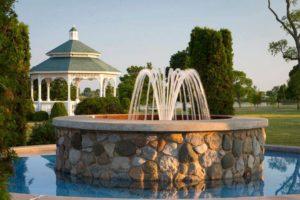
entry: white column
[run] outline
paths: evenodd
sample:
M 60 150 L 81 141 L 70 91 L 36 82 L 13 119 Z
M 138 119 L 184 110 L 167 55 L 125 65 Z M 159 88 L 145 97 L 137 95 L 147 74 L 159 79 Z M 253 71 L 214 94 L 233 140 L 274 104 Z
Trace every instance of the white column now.
M 103 83 L 103 97 L 106 97 L 106 91 L 107 81 L 106 79 Z
M 98 79 L 99 83 L 99 96 L 102 97 L 103 95 L 103 78 L 101 77 Z
M 79 86 L 80 80 L 78 79 L 77 78 L 75 82 L 76 90 L 76 100 L 75 100 L 78 104 L 79 100 Z
M 33 83 L 34 83 L 32 79 L 31 78 L 30 84 L 31 82 L 31 91 L 30 89 L 31 93 L 31 100 L 34 101 L 34 88 Z
M 41 111 L 41 104 L 42 100 L 41 95 L 41 86 L 42 80 L 40 76 L 38 78 L 38 111 Z
M 117 82 L 115 77 L 114 82 L 114 91 L 113 94 L 115 98 L 117 94 Z
M 67 110 L 69 116 L 71 113 L 71 82 L 70 78 L 68 78 L 67 83 L 68 92 L 67 103 L 68 106 L 66 107 L 68 107 Z
M 51 79 L 47 79 L 46 81 L 47 85 L 47 101 L 50 102 L 51 101 L 50 98 L 50 85 Z

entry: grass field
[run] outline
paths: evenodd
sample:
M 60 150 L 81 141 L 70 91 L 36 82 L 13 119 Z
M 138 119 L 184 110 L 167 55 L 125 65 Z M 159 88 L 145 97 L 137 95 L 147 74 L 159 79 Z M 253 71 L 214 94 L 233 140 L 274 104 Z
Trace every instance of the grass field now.
M 289 145 L 292 146 L 300 146 L 300 111 L 296 111 L 296 106 L 282 106 L 279 108 L 270 106 L 266 107 L 261 107 L 255 108 L 251 107 L 247 108 L 236 108 L 236 115 L 246 116 L 253 117 L 263 117 L 269 119 L 269 126 L 267 129 L 267 144 Z

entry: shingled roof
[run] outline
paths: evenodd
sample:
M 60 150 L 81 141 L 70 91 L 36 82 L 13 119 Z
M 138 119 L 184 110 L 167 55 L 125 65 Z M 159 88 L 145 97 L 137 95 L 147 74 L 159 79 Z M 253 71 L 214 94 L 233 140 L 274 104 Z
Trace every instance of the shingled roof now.
M 115 73 L 115 72 L 119 73 L 120 71 L 110 65 L 99 59 L 100 53 L 92 48 L 83 43 L 78 40 L 78 35 L 77 31 L 74 26 L 70 31 L 70 40 L 69 40 L 50 51 L 45 54 L 51 57 L 30 69 L 30 73 L 37 73 L 42 72 L 40 73 L 51 72 L 66 72 L 70 71 L 77 72 L 81 71 L 86 72 L 86 71 L 93 72 L 111 72 Z M 74 38 L 74 32 L 77 35 Z
M 100 54 L 99 52 L 88 46 L 78 40 L 69 40 L 64 43 L 60 45 L 52 50 L 46 53 L 46 55 L 49 55 L 57 53 L 69 53 L 73 52 L 78 53 L 91 53 Z
M 50 58 L 37 65 L 30 70 L 30 72 L 51 72 L 78 71 L 82 71 L 111 72 L 118 72 L 120 71 L 116 69 L 110 65 L 97 58 L 83 57 L 50 57 Z

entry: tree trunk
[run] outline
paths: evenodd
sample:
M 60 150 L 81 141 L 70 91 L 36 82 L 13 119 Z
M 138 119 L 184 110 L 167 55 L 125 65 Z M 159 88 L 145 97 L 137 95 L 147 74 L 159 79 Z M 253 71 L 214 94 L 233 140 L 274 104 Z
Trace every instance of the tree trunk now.
M 238 100 L 239 108 L 241 108 L 241 102 L 242 101 Z
M 297 103 L 297 110 L 300 110 L 300 100 L 298 98 Z
M 280 102 L 277 102 L 277 108 L 281 107 L 280 106 Z

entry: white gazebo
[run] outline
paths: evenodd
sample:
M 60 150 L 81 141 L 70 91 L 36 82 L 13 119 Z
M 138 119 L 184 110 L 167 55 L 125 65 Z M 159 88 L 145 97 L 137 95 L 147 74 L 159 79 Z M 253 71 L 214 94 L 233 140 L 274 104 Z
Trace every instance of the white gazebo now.
M 74 115 L 74 111 L 79 100 L 79 83 L 83 80 L 98 80 L 100 90 L 99 95 L 101 97 L 105 96 L 107 86 L 110 82 L 114 89 L 114 96 L 116 96 L 117 78 L 120 73 L 118 70 L 99 59 L 100 53 L 86 45 L 78 40 L 78 32 L 74 26 L 69 32 L 70 39 L 47 53 L 45 54 L 50 57 L 41 63 L 30 69 L 31 87 L 31 97 L 34 103 L 35 109 L 37 111 L 46 111 L 49 113 L 54 103 L 59 101 L 51 101 L 50 94 L 50 85 L 52 81 L 58 78 L 63 79 L 67 82 L 68 93 L 66 101 L 62 101 L 65 105 L 69 115 Z M 42 81 L 45 80 L 47 84 L 47 97 L 46 101 L 42 101 Z M 38 99 L 34 99 L 34 92 L 33 81 L 37 79 L 38 81 Z M 71 101 L 71 86 L 72 84 L 76 86 L 76 101 Z

